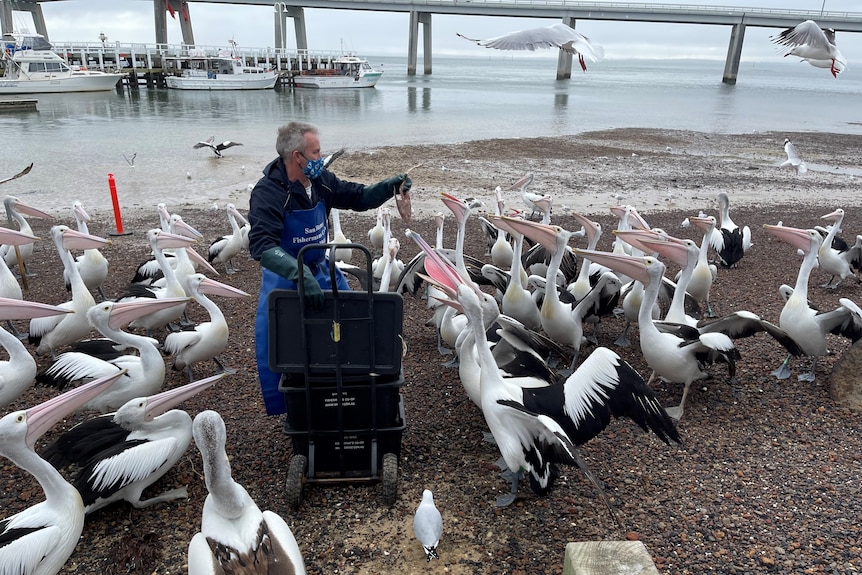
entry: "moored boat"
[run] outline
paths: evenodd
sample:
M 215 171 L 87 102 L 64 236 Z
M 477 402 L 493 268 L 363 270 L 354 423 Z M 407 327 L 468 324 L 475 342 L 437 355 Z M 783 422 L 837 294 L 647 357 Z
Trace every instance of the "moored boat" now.
M 104 91 L 113 89 L 123 75 L 118 73 L 109 73 L 88 69 L 84 66 L 72 66 L 62 57 L 54 51 L 52 46 L 45 37 L 37 34 L 10 33 L 3 35 L 3 48 L 2 61 L 4 70 L 0 80 L 0 94 L 56 93 L 75 92 Z
M 208 55 L 204 50 L 190 50 L 188 55 L 165 58 L 167 72 L 166 81 L 167 88 L 189 90 L 249 90 L 273 88 L 278 80 L 278 73 L 274 69 L 264 66 L 246 66 L 242 59 L 233 52 L 227 53 L 221 52 L 216 55 Z
M 384 71 L 372 68 L 368 61 L 351 54 L 346 54 L 332 59 L 327 63 L 313 70 L 303 70 L 293 78 L 296 87 L 313 88 L 367 88 L 374 87 Z

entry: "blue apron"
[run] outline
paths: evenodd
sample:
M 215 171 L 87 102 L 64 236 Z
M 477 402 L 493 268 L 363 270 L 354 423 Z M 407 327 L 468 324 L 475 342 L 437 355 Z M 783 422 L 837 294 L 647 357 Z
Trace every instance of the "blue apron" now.
M 286 412 L 283 395 L 277 390 L 281 374 L 270 371 L 268 361 L 268 295 L 274 289 L 297 289 L 295 282 L 286 279 L 263 267 L 256 318 L 255 337 L 256 355 L 259 380 L 267 414 L 276 415 Z M 320 200 L 314 208 L 306 210 L 285 210 L 283 219 L 284 223 L 280 240 L 281 247 L 289 254 L 296 258 L 302 246 L 327 242 L 328 230 L 325 204 Z M 313 272 L 322 289 L 331 290 L 331 282 L 325 250 L 306 250 L 303 255 L 304 262 Z M 336 268 L 336 278 L 338 289 L 347 291 L 349 287 L 341 271 Z

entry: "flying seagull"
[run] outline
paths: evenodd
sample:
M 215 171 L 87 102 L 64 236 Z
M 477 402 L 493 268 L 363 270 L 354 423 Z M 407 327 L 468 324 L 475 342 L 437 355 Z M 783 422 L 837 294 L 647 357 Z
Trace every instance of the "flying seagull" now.
M 203 142 L 199 142 L 192 147 L 195 149 L 206 147 L 210 148 L 218 158 L 224 157 L 221 152 L 226 149 L 235 146 L 244 145 L 240 143 L 228 140 L 218 144 L 213 144 L 214 136 L 211 136 L 209 139 Z
M 590 39 L 584 36 L 569 26 L 561 23 L 557 23 L 549 26 L 512 32 L 501 36 L 484 40 L 473 39 L 457 33 L 458 36 L 484 47 L 505 50 L 527 50 L 534 51 L 538 48 L 549 48 L 556 47 L 570 54 L 577 54 L 582 68 L 586 72 L 585 58 L 591 62 L 600 62 L 604 57 L 604 47 L 590 43 Z
M 786 138 L 784 144 L 784 149 L 787 155 L 787 159 L 778 167 L 792 167 L 796 172 L 798 176 L 807 172 L 807 166 L 805 162 L 801 160 L 794 146 L 789 139 Z
M 3 184 L 23 176 L 29 173 L 33 167 L 33 163 L 29 164 L 25 169 L 18 173 L 13 176 L 0 180 L 0 184 Z
M 806 20 L 798 25 L 784 30 L 777 35 L 769 37 L 773 42 L 787 49 L 783 56 L 795 55 L 799 57 L 816 67 L 828 67 L 834 77 L 846 67 L 846 60 L 835 44 L 835 30 L 830 28 L 823 29 L 811 20 Z
M 131 167 L 135 167 L 134 161 L 135 163 L 136 153 L 134 153 L 127 157 L 124 153 L 123 156 L 126 161 Z

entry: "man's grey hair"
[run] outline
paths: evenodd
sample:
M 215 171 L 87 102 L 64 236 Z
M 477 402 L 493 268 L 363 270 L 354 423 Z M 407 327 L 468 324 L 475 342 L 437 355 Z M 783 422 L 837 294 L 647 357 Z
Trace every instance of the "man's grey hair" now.
M 319 134 L 317 126 L 309 123 L 301 122 L 291 122 L 278 128 L 278 135 L 276 143 L 276 149 L 278 156 L 286 160 L 294 150 L 305 153 L 305 134 L 309 132 Z

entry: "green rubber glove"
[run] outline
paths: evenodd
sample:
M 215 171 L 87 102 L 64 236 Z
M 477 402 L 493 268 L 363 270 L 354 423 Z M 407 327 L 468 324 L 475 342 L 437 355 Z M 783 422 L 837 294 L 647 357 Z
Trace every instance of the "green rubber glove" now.
M 394 195 L 399 188 L 402 193 L 407 192 L 411 189 L 412 181 L 410 177 L 406 174 L 401 174 L 376 183 L 377 184 L 366 185 L 363 191 L 363 202 L 366 208 L 375 208 L 381 205 Z
M 282 277 L 298 284 L 298 260 L 279 247 L 274 247 L 262 253 L 260 261 L 261 265 Z M 302 278 L 304 299 L 306 305 L 317 311 L 323 309 L 324 297 L 322 289 L 308 266 L 303 266 L 303 274 Z

